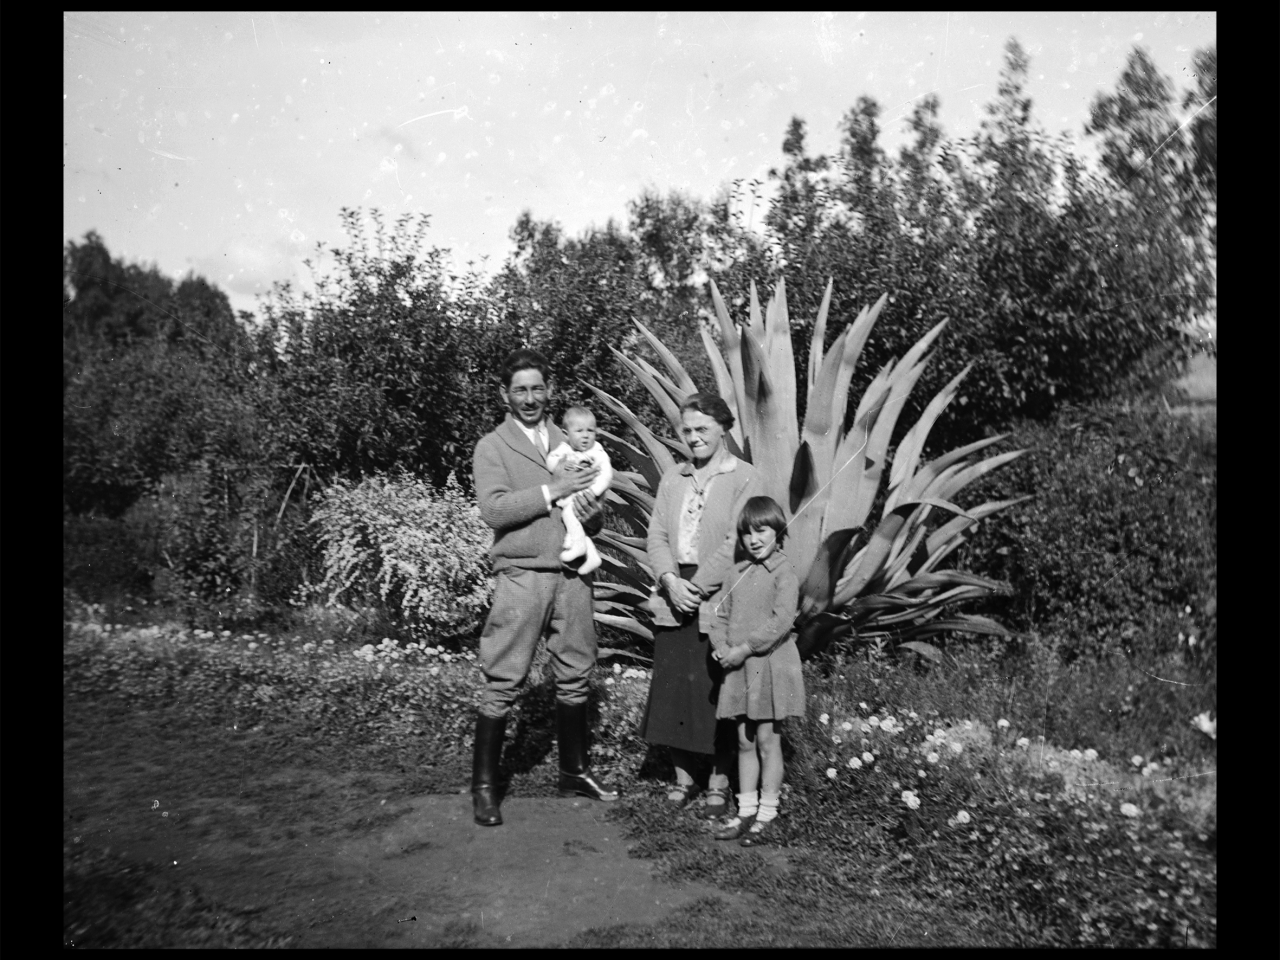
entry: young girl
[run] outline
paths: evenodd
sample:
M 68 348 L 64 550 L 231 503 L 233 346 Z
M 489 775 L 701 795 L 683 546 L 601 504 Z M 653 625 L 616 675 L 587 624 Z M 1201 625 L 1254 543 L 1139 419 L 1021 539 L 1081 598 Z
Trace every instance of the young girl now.
M 738 540 L 748 558 L 733 566 L 712 604 L 713 620 L 709 637 L 715 656 L 726 672 L 719 696 L 717 717 L 738 719 L 739 794 L 737 816 L 725 821 L 715 832 L 716 839 L 739 839 L 744 847 L 766 840 L 777 811 L 784 771 L 778 720 L 804 714 L 805 695 L 798 650 L 790 633 L 797 610 L 799 582 L 792 564 L 781 550 L 787 525 L 782 509 L 771 497 L 757 496 L 747 501 L 737 523 Z

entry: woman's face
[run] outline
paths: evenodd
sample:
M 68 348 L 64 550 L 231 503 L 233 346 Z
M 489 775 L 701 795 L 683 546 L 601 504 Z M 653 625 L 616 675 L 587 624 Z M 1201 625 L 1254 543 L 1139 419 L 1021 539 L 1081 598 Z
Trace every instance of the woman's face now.
M 723 441 L 725 431 L 718 422 L 708 415 L 697 411 L 687 410 L 682 413 L 681 437 L 688 447 L 695 461 L 704 461 L 715 455 L 720 448 Z

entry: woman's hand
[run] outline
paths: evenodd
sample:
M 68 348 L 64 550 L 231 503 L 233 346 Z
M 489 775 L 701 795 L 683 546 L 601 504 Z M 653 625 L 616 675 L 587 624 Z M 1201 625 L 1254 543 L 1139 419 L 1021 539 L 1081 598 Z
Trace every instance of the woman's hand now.
M 667 594 L 673 606 L 680 612 L 684 614 L 690 614 L 696 612 L 702 601 L 701 594 L 690 581 L 672 575 L 668 578 L 664 578 Z
M 737 644 L 726 649 L 714 652 L 715 658 L 727 669 L 733 669 L 741 666 L 750 654 L 750 646 L 745 644 Z

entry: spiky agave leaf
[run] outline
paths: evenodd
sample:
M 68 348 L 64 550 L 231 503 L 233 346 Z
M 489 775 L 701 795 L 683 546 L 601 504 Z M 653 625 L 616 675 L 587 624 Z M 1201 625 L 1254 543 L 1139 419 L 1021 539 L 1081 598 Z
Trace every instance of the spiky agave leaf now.
M 670 395 L 657 381 L 651 373 L 610 345 L 609 348 L 627 368 L 631 370 L 651 394 L 674 430 L 678 432 L 681 420 L 677 404 Z
M 676 388 L 685 394 L 697 392 L 697 386 L 676 357 L 646 326 L 634 317 L 632 322 L 636 325 L 667 368 Z
M 1017 501 L 986 505 L 966 513 L 951 501 L 964 485 L 1018 455 L 1018 451 L 971 464 L 968 457 L 1002 437 L 968 445 L 917 468 L 929 430 L 956 393 L 963 372 L 937 394 L 898 446 L 890 477 L 890 503 L 867 541 L 854 536 L 866 519 L 884 473 L 887 449 L 901 409 L 928 364 L 928 351 L 947 323 L 939 323 L 912 346 L 899 362 L 886 364 L 860 399 L 850 431 L 840 436 L 857 357 L 888 297 L 883 296 L 841 332 L 829 351 L 822 350 L 831 289 L 829 283 L 815 328 L 806 385 L 809 404 L 802 432 L 796 428 L 794 367 L 784 283 L 779 283 L 764 312 L 752 283 L 747 324 L 735 326 L 713 281 L 710 290 L 725 349 L 723 357 L 707 329 L 700 332 L 721 393 L 739 421 L 728 437 L 729 447 L 752 461 L 763 476 L 766 490 L 791 513 L 787 549 L 803 572 L 801 623 L 809 645 L 819 646 L 852 633 L 905 639 L 904 631 L 939 621 L 946 605 L 991 592 L 1001 585 L 945 579 L 951 572 L 933 572 L 940 561 L 964 540 L 964 531 L 981 516 Z M 628 364 L 678 429 L 679 423 L 667 405 L 678 406 L 689 384 L 682 379 L 683 368 L 639 325 L 672 375 L 668 376 L 641 359 Z M 688 455 L 682 443 L 636 430 L 651 456 L 649 465 L 636 464 L 646 480 L 659 469 L 660 453 Z M 958 515 L 931 534 L 925 522 L 935 507 Z M 625 495 L 629 508 L 635 503 L 639 485 L 633 481 Z M 602 543 L 626 556 L 619 544 L 638 550 L 634 543 Z M 633 567 L 627 571 L 634 579 L 645 576 Z
M 658 470 L 660 476 L 668 470 L 675 467 L 675 461 L 671 454 L 652 432 L 623 404 L 615 398 L 591 384 L 586 384 L 606 406 L 628 425 L 640 438 Z
M 833 278 L 829 278 L 819 310 L 817 314 L 812 334 L 808 365 L 807 390 L 807 395 L 811 395 L 823 360 L 826 324 L 833 287 Z

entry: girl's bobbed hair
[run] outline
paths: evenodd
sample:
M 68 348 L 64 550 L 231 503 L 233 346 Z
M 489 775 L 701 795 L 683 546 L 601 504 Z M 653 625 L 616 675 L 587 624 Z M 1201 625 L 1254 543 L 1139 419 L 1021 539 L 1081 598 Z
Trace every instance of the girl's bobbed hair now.
M 744 536 L 753 528 L 770 527 L 776 531 L 779 547 L 784 543 L 787 523 L 783 510 L 773 498 L 766 496 L 756 496 L 749 499 L 744 506 L 737 521 L 737 533 L 740 538 Z
M 699 392 L 690 395 L 680 406 L 679 410 L 682 414 L 691 410 L 709 416 L 719 424 L 726 433 L 731 430 L 735 423 L 735 419 L 726 402 L 720 397 L 714 394 L 706 392 Z

